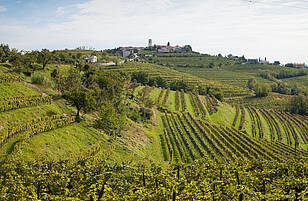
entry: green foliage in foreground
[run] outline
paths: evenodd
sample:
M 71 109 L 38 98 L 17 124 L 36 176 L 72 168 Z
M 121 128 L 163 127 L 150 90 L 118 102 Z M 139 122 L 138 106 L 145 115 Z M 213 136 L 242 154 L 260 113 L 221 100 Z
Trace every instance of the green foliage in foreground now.
M 141 165 L 128 163 L 112 164 L 99 154 L 94 156 L 100 160 L 89 157 L 94 153 L 87 153 L 87 157 L 77 157 L 76 162 L 68 161 L 50 162 L 34 161 L 30 164 L 13 160 L 5 162 L 0 168 L 1 175 L 0 180 L 0 200 L 7 200 L 169 200 L 173 199 L 180 200 L 293 200 L 305 200 L 308 192 L 307 173 L 308 167 L 304 161 L 275 162 L 267 161 L 238 162 L 233 164 L 220 165 L 206 159 L 199 160 L 189 164 L 174 165 L 167 168 L 157 164 Z

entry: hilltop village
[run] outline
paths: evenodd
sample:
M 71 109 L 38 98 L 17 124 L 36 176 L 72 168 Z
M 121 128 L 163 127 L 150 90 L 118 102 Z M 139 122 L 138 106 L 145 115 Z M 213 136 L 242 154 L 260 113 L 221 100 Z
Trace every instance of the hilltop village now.
M 172 46 L 169 41 L 166 45 L 159 45 L 153 44 L 152 39 L 149 39 L 146 47 L 138 47 L 132 46 L 120 47 L 112 49 L 104 50 L 108 53 L 117 54 L 125 60 L 118 62 L 121 63 L 128 59 L 130 61 L 137 60 L 141 57 L 152 57 L 160 54 L 161 56 L 166 55 L 173 53 L 180 53 L 188 55 L 191 53 L 201 54 L 193 51 L 191 45 L 179 46 L 180 45 Z M 291 63 L 281 64 L 280 61 L 276 61 L 272 62 L 268 61 L 266 57 L 264 59 L 258 58 L 250 58 L 246 59 L 244 55 L 242 56 L 235 56 L 231 54 L 224 57 L 234 61 L 239 64 L 267 65 L 286 66 L 284 67 L 303 69 L 308 67 L 305 63 Z M 96 55 L 88 55 L 84 62 L 94 63 L 98 63 L 97 65 L 106 66 L 115 65 L 115 62 L 98 62 Z M 222 57 L 222 54 L 218 54 L 219 57 Z

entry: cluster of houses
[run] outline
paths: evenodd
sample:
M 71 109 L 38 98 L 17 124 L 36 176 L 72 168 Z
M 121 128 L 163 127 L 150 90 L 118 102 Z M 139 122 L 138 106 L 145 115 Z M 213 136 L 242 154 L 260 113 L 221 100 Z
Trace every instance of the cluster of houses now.
M 133 55 L 135 59 L 137 56 L 137 52 L 141 50 L 156 50 L 158 54 L 159 53 L 163 53 L 182 52 L 188 52 L 186 51 L 188 50 L 183 47 L 176 45 L 178 46 L 171 46 L 169 42 L 168 41 L 167 45 L 157 45 L 155 44 L 153 45 L 152 39 L 149 39 L 147 47 L 134 47 L 130 46 L 126 47 L 121 47 L 119 48 L 122 53 L 123 58 L 126 58 L 132 55 Z M 154 55 L 148 54 L 144 56 L 152 56 Z
M 247 59 L 246 65 L 247 64 L 271 64 L 268 60 L 267 62 L 266 56 L 264 60 L 260 59 L 262 58 L 256 59 Z M 277 61 L 272 64 L 278 65 L 281 63 L 278 61 Z
M 131 55 L 133 55 L 136 59 L 137 55 L 137 52 L 141 50 L 144 50 L 144 47 L 135 47 L 130 46 L 126 47 L 120 47 L 120 50 L 122 53 L 123 58 L 126 58 L 130 56 Z
M 278 61 L 273 62 L 275 63 L 271 63 L 265 59 L 266 60 L 261 60 L 260 58 L 258 59 L 248 59 L 246 63 L 247 64 L 261 64 L 276 65 L 280 65 L 280 62 Z M 284 65 L 286 67 L 297 68 L 301 69 L 299 68 L 305 68 L 307 67 L 305 63 L 288 63 Z
M 158 53 L 165 53 L 178 52 L 182 52 L 182 53 L 186 52 L 186 49 L 183 47 L 177 45 L 175 46 L 171 46 L 169 42 L 168 41 L 167 45 L 157 45 L 152 43 L 152 39 L 149 39 L 148 44 L 148 48 L 150 49 L 157 50 Z
M 158 52 L 156 53 L 170 53 L 175 52 L 180 53 L 184 53 L 188 51 L 187 48 L 189 46 L 180 47 L 182 46 L 171 46 L 169 42 L 165 45 L 153 45 L 152 39 L 149 39 L 147 47 L 132 47 L 134 46 L 123 47 L 117 48 L 116 51 L 122 54 L 123 58 L 126 59 L 130 56 L 130 60 L 133 60 L 133 58 L 138 58 L 138 51 L 143 50 L 153 50 Z M 266 64 L 271 65 L 275 65 L 279 66 L 282 64 L 278 61 L 275 61 L 272 63 L 268 61 L 266 57 L 265 56 L 264 60 L 260 58 L 256 59 L 245 59 L 244 55 L 243 57 L 234 56 L 230 54 L 227 58 L 237 61 L 246 62 L 246 64 L 264 65 Z M 307 68 L 307 65 L 304 63 L 288 63 L 284 65 L 286 66 L 284 67 L 302 68 Z M 92 55 L 90 56 L 86 57 L 85 62 L 90 63 L 97 63 L 97 57 Z M 154 55 L 150 54 L 145 54 L 146 57 L 151 57 Z M 191 48 L 189 45 L 190 50 L 191 52 Z
M 263 60 L 259 58 L 260 59 L 247 59 L 246 65 L 247 64 L 261 64 L 276 65 L 280 65 L 280 62 L 278 61 L 273 62 L 275 63 L 270 63 L 266 58 Z M 304 68 L 308 67 L 304 64 L 306 63 L 288 63 L 284 65 L 285 67 L 300 68 Z

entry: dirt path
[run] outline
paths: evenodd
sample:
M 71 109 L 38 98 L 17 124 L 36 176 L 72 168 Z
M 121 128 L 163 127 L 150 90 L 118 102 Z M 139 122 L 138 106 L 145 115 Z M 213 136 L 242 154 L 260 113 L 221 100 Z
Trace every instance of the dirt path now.
M 34 84 L 26 82 L 27 81 L 19 81 L 22 83 L 35 90 L 41 94 L 43 96 L 48 96 L 50 95 L 46 93 L 40 88 Z M 55 104 L 60 108 L 62 109 L 62 111 L 66 110 L 70 110 L 66 105 L 57 100 L 53 99 L 50 101 Z M 61 93 L 57 91 L 52 90 L 56 93 L 60 95 Z M 64 113 L 63 114 L 64 117 L 69 116 L 68 114 Z
M 24 81 L 19 81 L 22 83 L 37 91 L 43 96 L 48 96 L 48 94 L 42 91 L 39 87 L 35 85 Z

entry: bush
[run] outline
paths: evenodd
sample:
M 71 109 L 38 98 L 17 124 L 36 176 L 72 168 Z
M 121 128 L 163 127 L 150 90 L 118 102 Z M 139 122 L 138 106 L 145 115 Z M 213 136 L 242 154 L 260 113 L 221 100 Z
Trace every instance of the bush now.
M 304 115 L 308 115 L 308 98 L 303 95 L 297 95 L 299 96 L 294 96 L 289 102 L 287 105 L 286 110 L 291 113 L 294 113 Z
M 37 72 L 32 73 L 31 78 L 31 82 L 34 84 L 40 84 L 51 87 L 54 87 L 55 83 L 54 85 L 54 82 L 46 77 L 45 76 L 45 75 L 40 72 L 39 72 L 35 71 Z
M 101 129 L 107 134 L 111 136 L 120 136 L 121 131 L 122 131 L 125 126 L 126 120 L 124 115 L 119 114 L 116 110 L 115 106 L 110 102 L 106 102 L 100 109 L 99 114 L 100 119 L 96 120 L 96 126 Z
M 269 94 L 272 90 L 271 86 L 269 84 L 259 83 L 254 79 L 250 79 L 247 84 L 248 88 L 253 90 L 255 93 L 257 97 L 265 97 L 269 95 Z
M 213 94 L 211 95 L 216 96 L 214 97 L 220 101 L 223 101 L 224 99 L 224 95 L 223 91 L 219 88 L 209 88 L 208 90 L 208 94 Z
M 260 84 L 258 83 L 253 90 L 254 90 L 257 97 L 264 97 L 268 96 L 271 91 L 271 87 L 267 84 Z
M 34 72 L 31 77 L 31 82 L 34 84 L 43 84 L 45 79 L 45 77 L 42 73 L 38 72 Z

